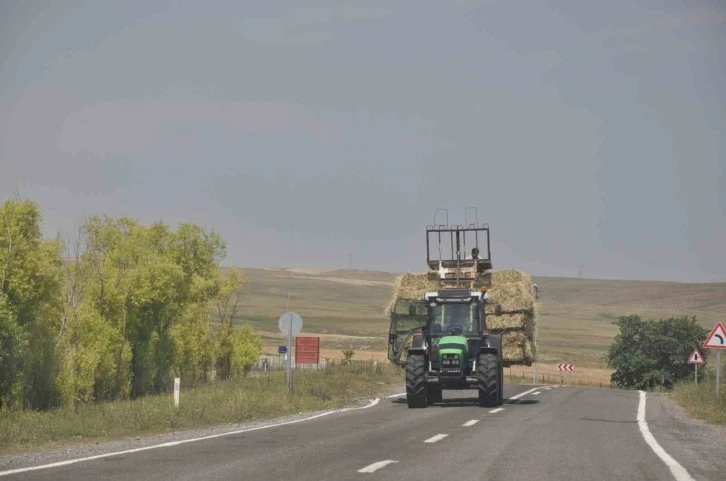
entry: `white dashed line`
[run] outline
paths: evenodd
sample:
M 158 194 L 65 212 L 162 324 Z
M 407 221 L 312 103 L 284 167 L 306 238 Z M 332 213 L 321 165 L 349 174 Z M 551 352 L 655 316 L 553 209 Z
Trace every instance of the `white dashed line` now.
M 372 464 L 363 468 L 358 470 L 359 473 L 372 473 L 390 464 L 394 463 L 398 463 L 398 461 L 390 460 L 383 460 L 385 461 L 380 461 Z
M 424 441 L 426 443 L 434 443 L 439 441 L 443 439 L 449 435 L 447 434 L 438 434 Z
M 654 438 L 650 431 L 645 418 L 646 406 L 646 393 L 640 390 L 640 399 L 638 408 L 637 419 L 640 431 L 646 442 L 660 459 L 666 464 L 677 481 L 695 481 L 683 467 L 663 449 Z
M 407 394 L 405 393 L 401 393 L 397 394 L 386 396 L 387 399 L 399 397 L 405 396 Z
M 489 413 L 493 413 L 492 414 L 500 412 L 504 410 L 504 408 L 499 408 L 489 411 Z
M 541 391 L 536 391 L 538 392 L 534 392 L 533 395 L 536 395 L 534 396 L 541 394 Z
M 477 420 L 471 420 L 469 421 L 468 421 L 461 426 L 466 427 L 468 427 L 473 425 L 477 423 L 479 421 Z

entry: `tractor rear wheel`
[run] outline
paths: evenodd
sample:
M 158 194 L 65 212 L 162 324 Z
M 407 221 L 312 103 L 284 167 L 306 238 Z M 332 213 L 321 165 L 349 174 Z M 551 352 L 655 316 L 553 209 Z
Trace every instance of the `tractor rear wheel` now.
M 406 385 L 407 403 L 409 408 L 422 408 L 426 407 L 427 403 L 425 375 L 425 362 L 423 354 L 409 354 L 406 360 Z
M 501 396 L 500 391 L 500 365 L 497 355 L 492 353 L 487 353 L 483 354 L 479 354 L 477 362 L 476 373 L 478 383 L 479 405 L 483 407 L 495 407 L 499 405 Z

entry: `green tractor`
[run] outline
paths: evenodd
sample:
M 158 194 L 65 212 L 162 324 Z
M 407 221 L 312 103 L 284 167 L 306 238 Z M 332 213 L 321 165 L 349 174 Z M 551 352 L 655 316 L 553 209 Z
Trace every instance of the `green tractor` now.
M 478 404 L 484 407 L 497 407 L 503 403 L 503 382 L 502 335 L 489 332 L 487 325 L 487 305 L 491 303 L 485 286 L 474 287 L 491 268 L 488 232 L 488 226 L 479 227 L 478 223 L 466 227 L 442 225 L 427 227 L 427 251 L 430 247 L 430 235 L 439 236 L 439 259 L 433 259 L 427 254 L 430 269 L 438 271 L 439 275 L 434 275 L 438 288 L 425 293 L 422 298 L 414 299 L 398 298 L 391 311 L 389 337 L 389 361 L 405 366 L 407 403 L 410 408 L 422 408 L 442 401 L 443 389 L 453 390 L 474 389 L 478 391 Z M 442 238 L 450 237 L 451 252 L 450 258 L 442 258 Z M 467 234 L 475 239 L 471 255 L 463 258 Z M 486 258 L 480 258 L 478 244 L 486 237 Z M 494 304 L 494 315 L 501 315 L 501 305 Z M 406 361 L 399 360 L 406 351 Z

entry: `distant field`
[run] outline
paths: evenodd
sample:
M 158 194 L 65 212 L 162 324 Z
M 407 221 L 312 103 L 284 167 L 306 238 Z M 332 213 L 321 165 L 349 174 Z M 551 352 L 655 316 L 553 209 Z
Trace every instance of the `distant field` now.
M 539 372 L 557 376 L 554 365 L 560 362 L 573 362 L 576 366 L 573 382 L 578 380 L 609 383 L 609 373 L 603 358 L 617 329 L 612 323 L 620 315 L 637 314 L 653 318 L 681 315 L 696 315 L 706 328 L 711 328 L 726 313 L 726 283 L 708 284 L 689 284 L 643 281 L 619 281 L 536 277 L 534 281 L 539 285 L 541 307 L 539 321 Z M 391 296 L 396 273 L 339 270 L 333 271 L 314 270 L 244 269 L 249 280 L 245 290 L 245 299 L 239 322 L 248 322 L 263 333 L 266 354 L 277 354 L 277 345 L 284 342 L 284 336 L 277 330 L 277 319 L 286 309 L 288 288 L 290 292 L 290 308 L 302 316 L 304 324 L 302 335 L 320 335 L 323 357 L 339 358 L 343 349 L 350 347 L 356 348 L 356 359 L 385 359 L 388 324 L 383 311 Z M 515 368 L 511 372 L 531 376 L 532 368 Z

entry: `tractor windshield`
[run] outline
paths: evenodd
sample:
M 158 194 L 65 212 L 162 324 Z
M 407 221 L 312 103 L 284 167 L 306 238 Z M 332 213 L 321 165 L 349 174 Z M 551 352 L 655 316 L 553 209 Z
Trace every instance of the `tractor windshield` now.
M 431 323 L 431 330 L 432 334 L 452 334 L 455 330 L 457 334 L 466 335 L 476 334 L 480 329 L 479 306 L 477 302 L 469 303 L 442 303 L 433 308 Z

